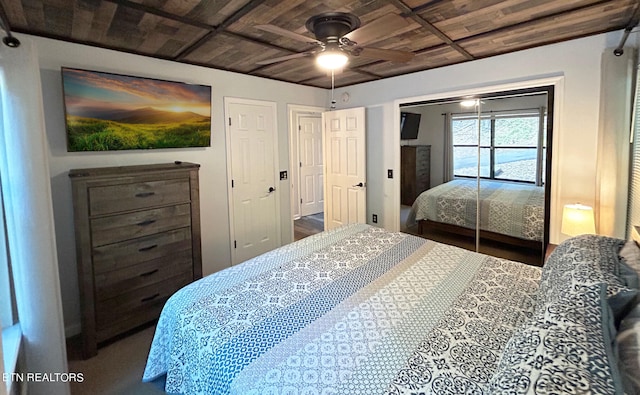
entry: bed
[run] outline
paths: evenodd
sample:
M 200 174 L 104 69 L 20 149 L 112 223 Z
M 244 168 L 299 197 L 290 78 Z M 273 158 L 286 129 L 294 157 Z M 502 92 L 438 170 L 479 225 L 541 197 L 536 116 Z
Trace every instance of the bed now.
M 480 223 L 481 237 L 519 246 L 524 246 L 541 250 L 544 233 L 544 188 L 527 184 L 488 180 L 480 180 Z M 423 192 L 418 196 L 412 206 L 407 222 L 408 227 L 418 221 L 420 233 L 424 232 L 425 226 L 445 231 L 473 235 L 476 227 L 477 217 L 476 191 L 478 182 L 474 179 L 455 179 Z
M 634 303 L 637 289 L 632 287 L 633 270 L 629 268 L 628 285 L 619 268 L 625 262 L 619 258 L 622 240 L 590 236 L 575 238 L 558 246 L 543 269 L 472 252 L 403 233 L 390 232 L 367 225 L 351 225 L 314 235 L 206 277 L 181 289 L 167 301 L 156 328 L 143 378 L 163 386 L 168 393 L 201 394 L 465 394 L 563 393 L 574 388 L 574 393 L 623 394 L 627 385 L 616 356 L 614 320 L 620 321 Z M 615 315 L 608 301 L 616 298 Z

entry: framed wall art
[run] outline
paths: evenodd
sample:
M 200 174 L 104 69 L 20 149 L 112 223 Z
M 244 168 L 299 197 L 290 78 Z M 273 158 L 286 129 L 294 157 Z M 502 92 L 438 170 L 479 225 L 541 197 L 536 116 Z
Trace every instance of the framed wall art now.
M 202 147 L 210 146 L 211 130 L 211 87 L 186 83 L 69 68 L 62 68 L 62 76 L 68 152 L 91 151 Z

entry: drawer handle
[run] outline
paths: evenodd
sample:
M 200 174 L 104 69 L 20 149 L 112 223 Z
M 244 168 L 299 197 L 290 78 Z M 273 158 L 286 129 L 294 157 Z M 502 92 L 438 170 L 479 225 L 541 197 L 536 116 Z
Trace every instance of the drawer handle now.
M 138 223 L 135 225 L 142 226 L 147 226 L 152 224 L 156 222 L 156 220 L 155 220 L 147 219 L 149 220 L 145 220 Z
M 143 252 L 151 250 L 157 247 L 159 245 L 155 244 L 154 245 L 146 246 L 148 247 L 143 247 L 138 249 L 139 252 Z
M 152 192 L 145 192 L 137 193 L 134 197 L 143 198 L 155 195 L 155 192 L 151 191 Z
M 143 273 L 138 276 L 142 277 L 147 277 L 152 275 L 156 273 L 160 269 L 156 269 L 152 270 L 148 272 Z
M 141 303 L 147 302 L 152 300 L 156 298 L 161 295 L 158 293 L 155 294 L 151 296 L 141 299 Z

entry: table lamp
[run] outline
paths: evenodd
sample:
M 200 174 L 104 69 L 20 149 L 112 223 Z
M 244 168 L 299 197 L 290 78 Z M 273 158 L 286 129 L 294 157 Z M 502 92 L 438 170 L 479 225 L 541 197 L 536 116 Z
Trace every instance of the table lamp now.
M 561 233 L 571 236 L 574 236 L 584 234 L 595 234 L 595 227 L 594 212 L 592 207 L 584 205 L 577 203 L 579 204 L 569 204 L 564 206 L 563 211 L 561 230 Z

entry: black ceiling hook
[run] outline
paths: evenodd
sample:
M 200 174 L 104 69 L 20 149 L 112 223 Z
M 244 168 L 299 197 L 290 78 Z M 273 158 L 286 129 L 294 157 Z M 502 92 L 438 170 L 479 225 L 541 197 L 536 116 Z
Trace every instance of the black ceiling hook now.
M 5 45 L 12 48 L 16 48 L 20 46 L 21 43 L 20 42 L 17 38 L 9 34 L 5 37 L 2 40 Z

